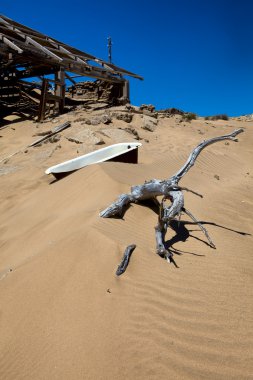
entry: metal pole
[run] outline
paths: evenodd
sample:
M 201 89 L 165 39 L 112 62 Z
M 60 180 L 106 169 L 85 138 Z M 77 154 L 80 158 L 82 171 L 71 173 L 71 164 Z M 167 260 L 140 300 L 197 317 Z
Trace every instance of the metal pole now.
M 107 44 L 108 50 L 108 57 L 109 63 L 112 63 L 112 42 L 111 37 L 109 37 L 107 38 L 108 42 L 108 46 Z

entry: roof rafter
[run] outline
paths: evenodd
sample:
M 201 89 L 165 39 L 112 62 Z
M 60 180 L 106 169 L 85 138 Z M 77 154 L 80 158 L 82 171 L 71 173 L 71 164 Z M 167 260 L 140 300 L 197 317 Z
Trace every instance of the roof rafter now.
M 16 51 L 20 54 L 23 53 L 23 50 L 16 45 L 6 37 L 2 34 L 0 34 L 0 40 L 11 48 Z
M 0 41 L 7 47 L 3 50 L 0 43 L 0 64 L 1 62 L 1 56 L 5 57 L 1 64 L 5 65 L 8 60 L 7 54 L 9 49 L 13 56 L 13 63 L 9 63 L 9 67 L 18 63 L 22 65 L 23 60 L 24 66 L 36 64 L 42 60 L 46 66 L 55 67 L 55 71 L 61 69 L 81 75 L 116 82 L 124 81 L 123 75 L 127 75 L 140 79 L 144 79 L 138 75 L 93 56 L 73 47 L 67 45 L 57 40 L 18 23 L 0 14 Z

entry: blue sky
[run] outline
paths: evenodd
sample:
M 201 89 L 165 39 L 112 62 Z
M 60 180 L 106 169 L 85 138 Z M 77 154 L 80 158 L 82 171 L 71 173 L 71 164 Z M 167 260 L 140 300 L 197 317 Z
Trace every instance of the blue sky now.
M 145 81 L 130 79 L 131 102 L 136 105 L 151 103 L 155 105 L 157 109 L 175 107 L 188 111 L 195 112 L 202 116 L 220 113 L 226 113 L 231 116 L 253 113 L 253 0 L 153 0 L 129 1 L 103 0 L 74 0 L 70 1 L 60 0 L 30 1 L 0 0 L 0 13 L 37 30 L 103 59 L 107 59 L 107 37 L 111 36 L 113 41 L 112 54 L 113 63 L 143 76 Z

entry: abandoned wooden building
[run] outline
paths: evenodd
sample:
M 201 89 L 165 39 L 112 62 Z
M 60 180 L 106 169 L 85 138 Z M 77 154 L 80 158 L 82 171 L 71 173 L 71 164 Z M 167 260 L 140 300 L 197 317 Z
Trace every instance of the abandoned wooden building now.
M 75 77 L 89 77 L 97 79 L 97 93 L 99 98 L 99 88 L 110 89 L 113 100 L 121 104 L 129 102 L 129 83 L 125 76 L 142 79 L 142 77 L 77 49 L 14 21 L 0 14 L 0 105 L 2 114 L 10 109 L 20 112 L 24 112 L 28 110 L 38 117 L 41 122 L 50 112 L 55 114 L 63 112 L 65 104 L 66 80 L 72 82 L 72 95 L 75 91 L 76 82 Z

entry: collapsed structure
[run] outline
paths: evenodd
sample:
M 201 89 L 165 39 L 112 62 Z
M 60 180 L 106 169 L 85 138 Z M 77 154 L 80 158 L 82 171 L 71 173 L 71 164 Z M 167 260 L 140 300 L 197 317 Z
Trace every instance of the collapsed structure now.
M 72 92 L 78 92 L 78 85 L 74 79 L 78 76 L 95 78 L 100 80 L 89 86 L 97 89 L 97 100 L 107 91 L 107 95 L 122 104 L 129 102 L 129 82 L 123 76 L 129 76 L 143 80 L 140 76 L 72 47 L 14 21 L 0 14 L 0 105 L 3 110 L 14 109 L 20 112 L 28 109 L 38 115 L 38 120 L 43 121 L 48 112 L 62 113 L 65 105 L 65 99 L 66 79 L 73 83 Z M 37 78 L 33 82 L 30 78 Z
M 67 93 L 73 98 L 79 100 L 92 101 L 94 102 L 99 101 L 106 102 L 110 104 L 124 104 L 129 101 L 129 97 L 122 97 L 122 85 L 117 83 L 103 81 L 98 79 L 95 81 L 89 81 L 79 82 L 71 86 L 66 89 Z

